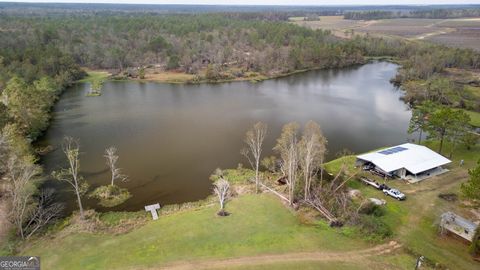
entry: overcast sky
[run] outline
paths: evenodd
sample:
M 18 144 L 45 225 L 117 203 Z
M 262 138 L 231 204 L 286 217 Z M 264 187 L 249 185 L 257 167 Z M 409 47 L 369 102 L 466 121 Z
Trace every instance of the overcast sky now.
M 216 0 L 156 0 L 90 0 L 85 1 L 77 0 L 56 0 L 52 1 L 46 0 L 0 0 L 0 2 L 51 2 L 74 3 L 137 3 L 160 4 L 215 4 L 238 5 L 406 5 L 404 4 L 413 5 L 449 4 L 480 4 L 480 0 L 398 0 L 394 1 L 384 0 L 298 0 L 294 1 L 290 0 L 230 0 L 226 1 Z

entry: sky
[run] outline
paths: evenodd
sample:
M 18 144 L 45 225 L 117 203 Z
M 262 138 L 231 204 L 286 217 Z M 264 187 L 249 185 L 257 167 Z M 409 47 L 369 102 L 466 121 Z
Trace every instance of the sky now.
M 0 2 L 35 2 L 40 3 L 40 2 L 85 3 L 133 3 L 140 4 L 138 3 L 149 4 L 206 4 L 210 5 L 214 4 L 233 5 L 421 5 L 444 4 L 480 4 L 480 0 L 402 0 L 397 0 L 393 1 L 385 0 L 298 0 L 294 1 L 290 0 L 227 0 L 229 1 L 221 0 L 136 0 L 88 0 L 86 1 L 78 0 L 7 0 L 0 0 Z

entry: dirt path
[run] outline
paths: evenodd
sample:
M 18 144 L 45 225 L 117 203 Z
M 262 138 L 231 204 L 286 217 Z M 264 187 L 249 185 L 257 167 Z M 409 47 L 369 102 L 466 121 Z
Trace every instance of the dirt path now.
M 456 29 L 452 28 L 444 28 L 446 29 L 436 31 L 423 34 L 414 38 L 414 39 L 421 40 L 425 39 L 429 37 L 446 34 L 449 33 L 456 31 Z
M 243 257 L 219 260 L 204 260 L 173 263 L 160 268 L 150 268 L 153 269 L 166 269 L 179 270 L 202 269 L 211 269 L 244 266 L 266 265 L 276 263 L 309 262 L 345 261 L 360 261 L 366 258 L 390 253 L 400 248 L 402 246 L 393 240 L 389 243 L 380 245 L 370 248 L 361 250 L 328 252 L 327 251 L 311 252 L 289 253 L 284 254 L 266 255 Z

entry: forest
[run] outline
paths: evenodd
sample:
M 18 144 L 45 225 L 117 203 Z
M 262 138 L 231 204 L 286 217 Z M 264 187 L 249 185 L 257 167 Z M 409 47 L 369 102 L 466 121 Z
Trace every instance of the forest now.
M 381 10 L 359 11 L 349 11 L 344 13 L 344 18 L 352 20 L 377 20 L 382 19 L 405 18 L 411 18 L 434 19 L 446 19 L 459 18 L 476 17 L 480 16 L 480 8 L 444 9 L 433 8 L 435 9 L 401 11 Z

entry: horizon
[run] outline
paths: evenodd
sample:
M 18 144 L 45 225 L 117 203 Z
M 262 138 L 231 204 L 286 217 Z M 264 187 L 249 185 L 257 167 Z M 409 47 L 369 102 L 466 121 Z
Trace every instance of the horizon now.
M 46 1 L 44 0 L 21 0 L 23 1 L 10 0 L 6 1 L 0 0 L 0 3 L 36 4 L 85 4 L 128 5 L 158 5 L 171 6 L 175 5 L 192 6 L 293 6 L 313 6 L 317 7 L 328 6 L 340 7 L 345 6 L 417 6 L 435 6 L 454 5 L 458 6 L 465 5 L 480 5 L 480 0 L 471 1 L 453 2 L 449 0 L 443 1 L 432 1 L 428 0 L 419 2 L 420 1 L 398 0 L 396 4 L 381 3 L 387 1 L 379 0 L 372 0 L 368 1 L 355 0 L 343 1 L 344 3 L 331 3 L 332 0 L 323 1 L 301 0 L 297 3 L 293 4 L 289 1 L 281 0 L 264 0 L 258 3 L 258 1 L 246 0 L 231 0 L 229 4 L 215 0 L 207 0 L 199 1 L 195 0 L 191 1 L 181 1 L 178 3 L 172 3 L 169 1 L 152 1 L 110 0 L 89 1 L 67 0 Z

